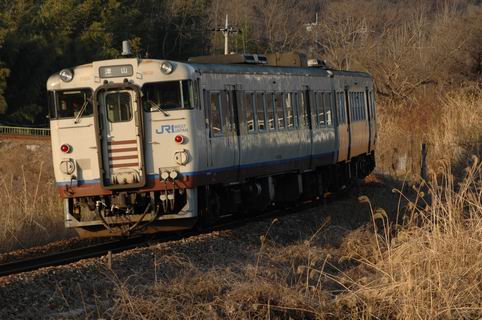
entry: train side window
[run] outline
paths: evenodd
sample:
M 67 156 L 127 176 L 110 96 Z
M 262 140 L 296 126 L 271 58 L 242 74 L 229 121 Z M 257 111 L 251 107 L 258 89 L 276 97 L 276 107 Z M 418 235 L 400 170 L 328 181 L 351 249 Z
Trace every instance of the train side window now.
M 350 109 L 352 117 L 352 121 L 356 121 L 357 119 L 356 108 L 354 94 L 352 91 L 349 95 L 350 99 Z
M 345 99 L 343 92 L 339 92 L 337 93 L 338 99 L 338 120 L 339 124 L 344 124 L 346 121 Z
M 295 125 L 294 118 L 294 109 L 293 102 L 292 98 L 294 94 L 290 93 L 286 93 L 284 97 L 286 99 L 284 99 L 286 110 L 286 124 L 288 129 L 293 129 Z
M 358 93 L 354 92 L 353 95 L 354 111 L 355 117 L 354 117 L 357 122 L 359 119 L 359 108 L 358 97 Z
M 357 94 L 358 113 L 359 118 L 357 119 L 361 120 L 363 119 L 363 115 L 362 104 L 361 94 L 359 91 Z
M 192 83 L 192 86 L 190 87 L 191 95 L 192 95 L 193 107 L 196 108 L 201 109 L 200 99 L 199 94 L 200 90 L 199 89 L 199 82 L 198 80 L 194 80 Z
M 323 124 L 324 126 L 328 126 L 331 125 L 331 92 L 324 92 L 323 95 L 323 103 L 324 109 Z
M 307 125 L 305 101 L 305 93 L 303 92 L 301 92 L 298 94 L 299 98 L 299 109 L 298 107 L 299 115 L 299 127 L 306 127 Z
M 225 91 L 220 94 L 221 98 L 221 113 L 223 126 L 223 130 L 221 130 L 225 133 L 231 132 L 234 128 L 234 121 L 232 109 L 229 92 Z
M 263 93 L 258 92 L 257 94 L 256 92 L 256 116 L 257 128 L 260 132 L 266 130 L 266 124 L 265 126 L 266 121 L 265 108 L 265 98 Z
M 274 107 L 275 107 L 274 100 L 274 93 L 267 93 L 266 98 L 266 104 L 267 114 L 268 126 L 269 130 L 275 130 L 276 126 L 275 120 L 275 116 Z
M 280 130 L 284 129 L 286 125 L 285 124 L 285 118 L 283 104 L 283 94 L 281 93 L 276 93 L 275 96 L 275 105 L 276 115 L 278 127 Z
M 332 126 L 332 112 L 333 96 L 332 92 L 328 92 L 326 93 L 325 94 L 325 104 L 324 102 L 325 110 L 325 122 L 327 126 Z
M 372 91 L 370 91 L 370 98 L 371 114 L 370 112 L 371 116 L 371 119 L 374 120 L 375 118 L 375 107 L 376 109 L 375 104 L 374 95 Z
M 367 118 L 366 101 L 365 93 L 363 92 L 361 93 L 360 94 L 361 98 L 362 114 L 362 119 L 366 120 Z
M 324 93 L 320 92 L 318 92 L 317 95 L 317 117 L 318 127 L 321 127 L 325 125 L 324 112 Z
M 291 98 L 293 99 L 291 99 L 293 107 L 294 125 L 297 129 L 298 128 L 300 127 L 299 118 L 300 113 L 299 112 L 299 96 L 298 92 L 293 92 Z
M 210 95 L 210 116 L 211 132 L 213 136 L 218 136 L 222 134 L 222 129 L 220 101 L 220 97 L 219 93 L 215 92 L 211 92 Z
M 248 132 L 254 132 L 256 128 L 255 127 L 254 104 L 253 106 L 253 93 L 249 92 L 246 92 L 244 96 L 244 106 L 246 110 L 246 120 L 247 128 Z

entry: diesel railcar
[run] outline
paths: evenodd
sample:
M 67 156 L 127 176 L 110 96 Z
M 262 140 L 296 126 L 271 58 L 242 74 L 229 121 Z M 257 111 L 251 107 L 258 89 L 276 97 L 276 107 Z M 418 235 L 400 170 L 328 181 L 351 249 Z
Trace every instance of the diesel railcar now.
M 132 58 L 99 61 L 63 70 L 51 76 L 47 81 L 54 171 L 59 193 L 64 202 L 65 225 L 78 231 L 81 236 L 107 236 L 188 229 L 199 223 L 210 224 L 224 214 L 246 214 L 260 211 L 272 205 L 279 205 L 322 196 L 324 192 L 342 187 L 354 179 L 366 176 L 375 167 L 376 113 L 372 78 L 368 73 L 333 70 L 321 65 L 309 66 L 301 55 L 283 56 L 294 59 L 279 59 L 280 55 L 267 56 L 242 54 L 235 55 L 193 58 L 188 62 Z

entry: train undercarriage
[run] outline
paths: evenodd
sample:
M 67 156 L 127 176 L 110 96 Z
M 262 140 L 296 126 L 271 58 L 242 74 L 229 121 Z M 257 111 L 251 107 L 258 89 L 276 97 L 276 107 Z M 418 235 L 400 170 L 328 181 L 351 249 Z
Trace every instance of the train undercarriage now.
M 98 237 L 125 236 L 133 234 L 179 231 L 194 228 L 195 226 L 204 227 L 214 224 L 224 215 L 253 215 L 264 211 L 271 206 L 288 206 L 300 201 L 306 201 L 322 198 L 326 192 L 336 192 L 351 185 L 355 180 L 365 178 L 375 167 L 374 153 L 353 158 L 350 162 L 346 162 L 320 167 L 315 170 L 303 172 L 288 172 L 276 175 L 252 178 L 240 183 L 218 184 L 201 186 L 195 189 L 178 189 L 144 192 L 117 192 L 110 196 L 101 196 L 64 199 L 66 227 L 75 228 L 81 237 Z

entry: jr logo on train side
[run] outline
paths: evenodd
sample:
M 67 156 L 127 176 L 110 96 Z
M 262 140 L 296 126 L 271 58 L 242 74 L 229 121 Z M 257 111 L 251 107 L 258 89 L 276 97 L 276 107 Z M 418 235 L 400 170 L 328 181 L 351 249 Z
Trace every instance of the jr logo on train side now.
M 156 133 L 158 134 L 171 133 L 175 133 L 188 132 L 188 129 L 186 124 L 178 124 L 176 125 L 161 125 L 157 130 L 156 128 Z

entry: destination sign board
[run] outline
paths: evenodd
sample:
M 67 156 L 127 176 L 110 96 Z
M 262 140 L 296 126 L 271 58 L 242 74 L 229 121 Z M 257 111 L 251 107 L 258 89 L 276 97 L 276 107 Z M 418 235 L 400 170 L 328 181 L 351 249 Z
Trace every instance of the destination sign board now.
M 100 78 L 124 77 L 133 75 L 133 66 L 131 65 L 118 65 L 114 66 L 103 66 L 99 68 L 99 74 Z

